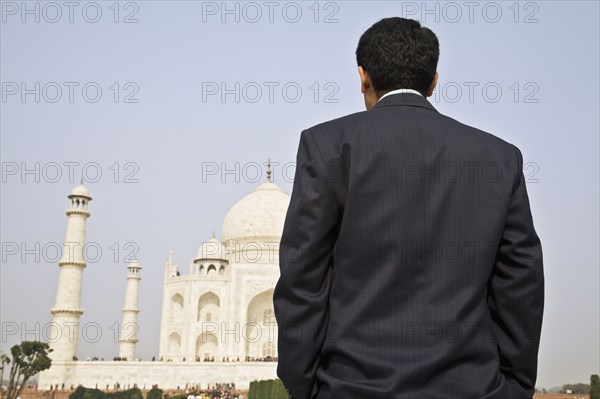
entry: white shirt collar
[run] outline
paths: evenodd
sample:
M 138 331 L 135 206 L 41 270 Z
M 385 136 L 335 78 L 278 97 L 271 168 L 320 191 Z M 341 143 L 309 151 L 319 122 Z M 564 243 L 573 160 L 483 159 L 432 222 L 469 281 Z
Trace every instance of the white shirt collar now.
M 390 95 L 398 94 L 403 93 L 410 93 L 417 94 L 421 96 L 422 96 L 422 94 L 415 90 L 411 89 L 395 89 L 397 90 L 393 90 L 385 94 L 379 98 L 378 102 L 382 100 L 384 98 Z

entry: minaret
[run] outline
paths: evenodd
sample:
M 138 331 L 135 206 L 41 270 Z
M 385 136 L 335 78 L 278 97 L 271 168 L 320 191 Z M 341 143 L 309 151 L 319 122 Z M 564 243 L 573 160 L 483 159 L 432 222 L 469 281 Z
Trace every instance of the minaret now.
M 125 304 L 123 310 L 123 320 L 121 328 L 119 351 L 119 357 L 128 361 L 135 360 L 135 346 L 138 341 L 137 336 L 138 328 L 137 319 L 137 315 L 139 311 L 138 306 L 138 298 L 141 266 L 138 261 L 133 261 L 128 265 L 127 288 L 126 286 Z
M 53 317 L 52 330 L 49 339 L 53 351 L 50 356 L 54 361 L 68 361 L 75 360 L 79 330 L 79 323 L 80 317 L 83 312 L 80 308 L 82 280 L 82 274 L 86 264 L 83 254 L 85 242 L 86 222 L 89 216 L 88 205 L 92 199 L 82 181 L 80 185 L 76 186 L 68 197 L 70 201 L 70 207 L 67 211 L 68 220 L 62 256 L 59 262 L 60 270 L 55 306 L 50 310 Z

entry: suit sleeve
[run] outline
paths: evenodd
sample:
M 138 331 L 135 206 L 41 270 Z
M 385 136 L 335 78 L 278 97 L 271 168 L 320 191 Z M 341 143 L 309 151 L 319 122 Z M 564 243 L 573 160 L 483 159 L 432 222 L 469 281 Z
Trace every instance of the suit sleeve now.
M 505 227 L 497 253 L 494 270 L 490 280 L 488 294 L 488 303 L 495 326 L 502 373 L 525 398 L 533 396 L 537 372 L 537 360 L 544 304 L 544 279 L 541 243 L 534 228 L 522 167 L 523 163 L 522 155 L 518 148 L 514 147 L 517 161 L 516 177 L 508 210 Z
M 303 131 L 300 138 L 293 189 L 280 244 L 279 257 L 280 276 L 274 292 L 274 308 L 278 326 L 278 360 L 277 373 L 293 399 L 306 399 L 310 397 L 319 363 L 320 351 L 325 339 L 328 320 L 328 301 L 330 289 L 331 257 L 337 237 L 341 215 L 334 196 L 331 179 L 327 178 L 320 154 L 308 131 Z

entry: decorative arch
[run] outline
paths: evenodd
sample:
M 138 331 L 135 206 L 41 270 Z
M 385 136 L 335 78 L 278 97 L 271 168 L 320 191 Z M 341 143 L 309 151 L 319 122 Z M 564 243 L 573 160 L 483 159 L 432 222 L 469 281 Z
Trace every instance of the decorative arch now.
M 204 333 L 199 335 L 196 341 L 196 358 L 201 360 L 213 358 L 218 358 L 218 340 L 214 333 Z
M 183 320 L 183 314 L 184 300 L 182 294 L 176 293 L 171 297 L 170 310 L 170 319 L 171 323 L 181 323 Z
M 209 291 L 200 296 L 198 301 L 197 322 L 219 322 L 220 300 L 218 296 L 214 293 Z
M 264 291 L 253 297 L 249 304 L 247 309 L 246 340 L 246 356 L 253 358 L 265 358 L 265 350 L 268 349 L 270 357 L 276 357 L 277 337 L 277 327 L 274 316 L 273 307 L 273 294 L 274 290 L 272 288 Z
M 169 335 L 168 346 L 168 353 L 171 355 L 177 355 L 180 353 L 181 347 L 181 339 L 178 333 L 174 332 Z
M 215 265 L 214 264 L 210 264 L 207 269 L 207 275 L 210 275 L 212 271 L 213 272 L 216 272 L 217 270 Z

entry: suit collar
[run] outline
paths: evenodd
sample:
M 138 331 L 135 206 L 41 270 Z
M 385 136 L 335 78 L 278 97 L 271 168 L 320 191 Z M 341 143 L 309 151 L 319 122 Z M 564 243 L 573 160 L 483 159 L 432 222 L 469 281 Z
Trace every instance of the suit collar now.
M 399 93 L 397 94 L 389 95 L 379 100 L 375 105 L 373 109 L 384 107 L 393 106 L 412 106 L 425 108 L 438 112 L 429 101 L 424 97 L 420 95 L 412 93 Z

